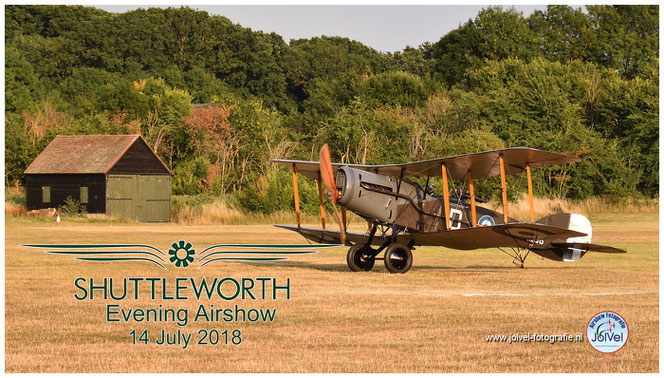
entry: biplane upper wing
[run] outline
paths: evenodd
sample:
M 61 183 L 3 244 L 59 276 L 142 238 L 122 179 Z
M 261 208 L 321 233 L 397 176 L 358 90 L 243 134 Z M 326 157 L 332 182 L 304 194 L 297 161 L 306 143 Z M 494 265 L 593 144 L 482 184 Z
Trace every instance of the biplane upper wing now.
M 491 226 L 468 228 L 456 230 L 433 232 L 422 232 L 401 234 L 397 236 L 397 242 L 406 245 L 413 241 L 415 245 L 440 246 L 456 249 L 465 250 L 502 247 L 516 247 L 523 248 L 531 240 L 562 239 L 587 235 L 580 232 L 553 226 L 523 222 Z M 321 243 L 340 243 L 339 231 L 287 225 L 274 225 L 278 227 L 283 228 L 297 232 L 309 240 Z M 355 243 L 362 243 L 368 241 L 368 234 L 346 232 L 346 240 Z M 381 245 L 391 237 L 375 235 L 372 245 Z
M 531 148 L 521 147 L 503 149 L 406 163 L 378 165 L 344 164 L 333 163 L 334 170 L 341 166 L 347 166 L 358 169 L 395 177 L 434 177 L 442 175 L 441 166 L 445 162 L 451 179 L 462 180 L 471 171 L 474 178 L 500 176 L 499 156 L 503 156 L 506 168 L 507 174 L 522 173 L 528 163 L 530 168 L 571 163 L 580 161 L 579 158 Z M 291 160 L 273 159 L 271 162 L 295 167 L 298 172 L 311 179 L 318 178 L 319 162 Z

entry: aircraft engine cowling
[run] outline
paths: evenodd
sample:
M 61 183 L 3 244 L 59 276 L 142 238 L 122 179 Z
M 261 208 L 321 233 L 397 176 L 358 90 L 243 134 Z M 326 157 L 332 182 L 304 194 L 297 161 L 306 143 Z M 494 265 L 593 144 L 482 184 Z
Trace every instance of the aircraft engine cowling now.
M 339 193 L 338 203 L 349 210 L 369 219 L 376 220 L 381 222 L 392 223 L 396 217 L 397 213 L 397 200 L 395 196 L 387 194 L 396 192 L 396 180 L 391 177 L 351 168 L 346 166 L 342 166 L 337 171 L 335 179 L 335 184 Z
M 587 235 L 562 239 L 551 240 L 549 244 L 553 246 L 552 248 L 540 249 L 531 249 L 531 251 L 543 257 L 554 260 L 567 262 L 576 261 L 583 257 L 587 251 L 582 245 L 591 243 L 592 237 L 592 227 L 590 221 L 584 216 L 580 214 L 552 214 L 537 221 L 537 223 L 560 227 L 584 233 Z

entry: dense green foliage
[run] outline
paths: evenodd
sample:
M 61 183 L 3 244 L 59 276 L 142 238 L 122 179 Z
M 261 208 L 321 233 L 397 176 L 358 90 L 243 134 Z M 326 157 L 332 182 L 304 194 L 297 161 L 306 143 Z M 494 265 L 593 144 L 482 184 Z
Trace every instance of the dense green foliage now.
M 321 144 L 329 143 L 334 161 L 365 163 L 392 163 L 513 146 L 529 146 L 583 157 L 581 164 L 535 170 L 536 194 L 581 198 L 606 195 L 616 199 L 634 195 L 657 196 L 658 186 L 658 6 L 587 6 L 587 12 L 566 6 L 551 6 L 526 18 L 512 9 L 489 8 L 435 42 L 393 53 L 383 53 L 346 38 L 326 36 L 285 42 L 279 35 L 251 31 L 224 18 L 188 8 L 143 9 L 117 14 L 82 6 L 6 6 L 6 127 L 6 184 L 24 181 L 23 170 L 57 134 L 103 134 L 140 133 L 175 174 L 173 194 L 229 194 L 244 209 L 267 213 L 292 207 L 291 173 L 268 164 L 270 157 L 316 160 Z M 304 210 L 317 211 L 317 185 L 300 180 Z M 496 183 L 488 179 L 477 188 L 480 196 L 497 197 Z M 515 189 L 524 190 L 523 177 L 513 177 Z

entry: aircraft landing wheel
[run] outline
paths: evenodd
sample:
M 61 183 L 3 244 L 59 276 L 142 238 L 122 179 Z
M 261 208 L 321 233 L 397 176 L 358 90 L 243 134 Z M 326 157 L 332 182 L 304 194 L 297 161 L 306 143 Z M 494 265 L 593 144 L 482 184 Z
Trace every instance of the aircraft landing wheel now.
M 387 269 L 390 273 L 405 273 L 412 267 L 413 259 L 411 249 L 404 245 L 396 243 L 392 243 L 386 248 L 384 261 Z
M 373 268 L 375 261 L 375 256 L 368 256 L 363 253 L 365 243 L 359 243 L 352 246 L 349 250 L 347 254 L 347 263 L 351 271 L 357 272 L 360 271 L 369 271 Z

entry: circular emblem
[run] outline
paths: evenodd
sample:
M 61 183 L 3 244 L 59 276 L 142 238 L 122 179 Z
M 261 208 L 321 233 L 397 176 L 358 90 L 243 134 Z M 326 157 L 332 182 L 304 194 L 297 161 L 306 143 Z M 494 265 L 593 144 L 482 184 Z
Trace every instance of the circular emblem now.
M 171 256 L 169 260 L 177 267 L 186 267 L 194 261 L 194 257 L 195 251 L 192 247 L 192 244 L 181 239 L 178 243 L 174 242 L 168 252 L 170 256 Z
M 495 221 L 494 220 L 491 216 L 487 215 L 485 215 L 481 217 L 478 222 L 478 225 L 483 226 L 493 226 L 495 225 Z
M 611 311 L 605 311 L 596 314 L 591 318 L 587 326 L 586 333 L 586 337 L 591 346 L 596 350 L 602 353 L 613 353 L 618 351 L 625 345 L 629 333 L 627 324 L 623 317 L 616 313 Z

